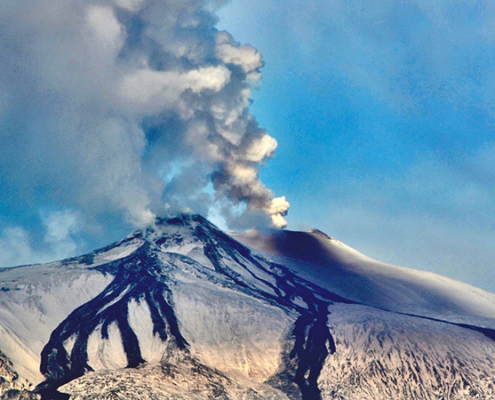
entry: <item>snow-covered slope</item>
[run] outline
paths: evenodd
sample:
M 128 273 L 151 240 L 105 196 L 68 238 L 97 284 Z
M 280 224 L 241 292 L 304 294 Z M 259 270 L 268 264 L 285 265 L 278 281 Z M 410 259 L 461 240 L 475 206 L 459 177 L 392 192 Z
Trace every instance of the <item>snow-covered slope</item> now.
M 494 395 L 495 335 L 495 295 L 438 276 L 377 263 L 319 232 L 254 233 L 234 237 L 258 250 L 252 250 L 226 234 L 198 215 L 182 215 L 174 219 L 158 219 L 152 227 L 134 233 L 122 241 L 84 256 L 55 263 L 0 270 L 0 348 L 9 367 L 4 390 L 15 389 L 11 375 L 16 373 L 23 389 L 35 388 L 43 399 L 140 399 L 334 399 L 452 399 L 489 398 Z
M 330 307 L 329 326 L 338 350 L 333 354 L 329 355 L 319 378 L 320 387 L 326 398 L 362 400 L 377 399 L 426 399 L 430 400 L 447 399 L 495 399 L 494 379 L 495 375 L 495 348 L 493 340 L 478 332 L 452 325 L 429 320 L 407 317 L 393 313 L 385 313 L 369 307 L 358 305 L 336 305 Z
M 382 263 L 370 258 L 317 230 L 309 232 L 275 231 L 261 232 L 253 230 L 246 233 L 232 235 L 235 239 L 248 246 L 261 252 L 265 258 L 285 265 L 302 277 L 311 281 L 350 300 L 387 310 L 430 317 L 454 322 L 478 325 L 495 329 L 495 295 L 461 282 L 432 273 Z

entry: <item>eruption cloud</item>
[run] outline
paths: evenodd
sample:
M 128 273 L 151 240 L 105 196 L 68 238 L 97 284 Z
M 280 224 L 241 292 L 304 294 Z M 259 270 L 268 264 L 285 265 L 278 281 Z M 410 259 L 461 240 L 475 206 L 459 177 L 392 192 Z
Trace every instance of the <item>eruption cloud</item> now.
M 187 208 L 204 213 L 219 204 L 225 209 L 244 204 L 243 215 L 265 216 L 273 226 L 284 227 L 289 204 L 284 197 L 274 198 L 272 191 L 261 182 L 258 174 L 260 166 L 273 156 L 278 143 L 261 128 L 249 110 L 252 86 L 260 80 L 261 55 L 255 48 L 237 43 L 229 33 L 217 30 L 214 11 L 220 2 L 201 0 L 90 0 L 82 2 L 59 0 L 17 0 L 0 5 L 0 147 L 5 150 L 0 157 L 1 186 L 19 194 L 25 206 L 43 201 L 82 211 L 88 215 L 124 215 L 128 221 L 139 227 L 154 220 L 156 214 L 171 213 Z M 231 222 L 233 212 L 225 212 Z

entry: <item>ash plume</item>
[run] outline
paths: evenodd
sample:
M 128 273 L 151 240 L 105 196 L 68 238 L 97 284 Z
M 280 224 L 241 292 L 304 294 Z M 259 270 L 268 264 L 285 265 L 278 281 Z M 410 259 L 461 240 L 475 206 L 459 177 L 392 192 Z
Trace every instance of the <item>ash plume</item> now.
M 260 53 L 251 46 L 240 45 L 226 32 L 217 30 L 214 10 L 221 2 L 196 0 L 92 0 L 81 2 L 58 0 L 19 0 L 0 4 L 0 149 L 1 189 L 18 195 L 3 201 L 3 207 L 41 207 L 51 203 L 63 209 L 75 209 L 91 216 L 121 215 L 137 227 L 151 222 L 156 215 L 183 209 L 206 213 L 219 202 L 245 206 L 243 216 L 264 214 L 274 227 L 284 227 L 289 204 L 283 196 L 278 198 L 259 180 L 259 167 L 273 156 L 278 143 L 260 127 L 249 110 L 252 86 L 258 82 L 263 61 Z

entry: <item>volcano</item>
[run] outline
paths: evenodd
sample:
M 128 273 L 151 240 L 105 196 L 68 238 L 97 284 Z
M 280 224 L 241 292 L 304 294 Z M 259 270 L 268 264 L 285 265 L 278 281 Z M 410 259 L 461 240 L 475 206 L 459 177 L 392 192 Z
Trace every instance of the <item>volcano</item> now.
M 379 263 L 321 232 L 259 231 L 228 235 L 199 215 L 180 215 L 174 218 L 157 219 L 153 225 L 135 232 L 119 242 L 86 255 L 53 263 L 0 269 L 0 394 L 2 399 L 146 399 L 319 400 L 486 399 L 495 398 L 495 295 L 439 275 Z

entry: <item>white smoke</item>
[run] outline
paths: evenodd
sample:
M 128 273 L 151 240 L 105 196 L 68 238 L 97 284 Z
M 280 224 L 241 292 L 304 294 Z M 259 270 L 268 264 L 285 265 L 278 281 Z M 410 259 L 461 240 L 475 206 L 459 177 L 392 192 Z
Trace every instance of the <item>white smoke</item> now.
M 123 214 L 128 221 L 138 226 L 149 223 L 155 215 L 180 208 L 203 212 L 219 201 L 229 200 L 233 204 L 246 204 L 246 213 L 265 213 L 276 227 L 284 227 L 289 203 L 283 198 L 274 198 L 273 193 L 261 183 L 258 174 L 260 166 L 274 154 L 277 144 L 258 124 L 249 110 L 252 85 L 258 83 L 263 62 L 260 53 L 252 47 L 239 45 L 227 32 L 218 31 L 213 10 L 219 2 L 200 0 L 92 0 L 81 2 L 61 0 L 17 0 L 0 4 L 0 148 L 5 149 L 0 157 L 0 168 L 4 173 L 5 185 L 16 191 L 26 204 L 41 201 L 54 202 L 61 207 L 82 210 L 85 214 L 95 216 Z

